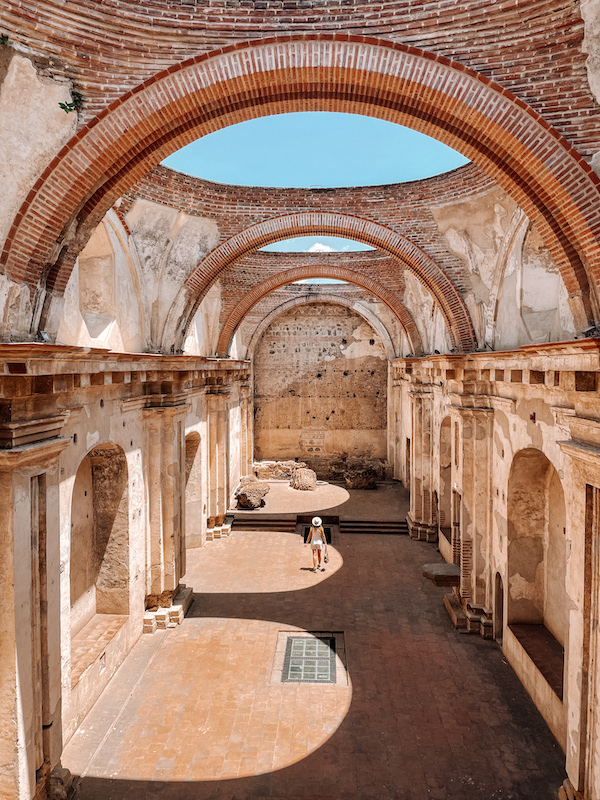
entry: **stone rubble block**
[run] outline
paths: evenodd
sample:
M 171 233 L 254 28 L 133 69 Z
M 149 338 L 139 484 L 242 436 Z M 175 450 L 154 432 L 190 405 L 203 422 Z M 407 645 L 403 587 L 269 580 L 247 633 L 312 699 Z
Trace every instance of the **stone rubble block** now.
M 262 480 L 290 480 L 295 470 L 301 468 L 307 468 L 306 462 L 287 460 L 289 461 L 262 461 L 253 463 L 253 470 L 257 479 Z
M 344 478 L 347 488 L 352 489 L 364 489 L 373 490 L 377 488 L 377 474 L 374 468 L 368 465 L 362 465 L 349 468 L 344 472 Z
M 241 479 L 240 484 L 235 493 L 238 508 L 245 509 L 255 509 L 264 505 L 264 498 L 270 489 L 268 483 L 259 481 L 255 476 L 246 476 Z
M 317 481 L 316 473 L 312 470 L 307 468 L 300 468 L 295 470 L 294 471 L 289 484 L 291 488 L 303 491 L 311 491 L 316 489 Z

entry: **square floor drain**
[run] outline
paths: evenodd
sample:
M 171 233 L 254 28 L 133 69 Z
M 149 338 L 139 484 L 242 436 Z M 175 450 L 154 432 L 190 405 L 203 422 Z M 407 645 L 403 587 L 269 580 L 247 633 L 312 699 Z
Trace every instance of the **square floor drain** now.
M 309 683 L 336 683 L 335 637 L 313 638 L 288 636 L 282 674 L 282 682 Z
M 312 632 L 288 629 L 279 631 L 270 684 L 327 684 L 339 686 L 348 686 L 348 678 L 344 634 L 340 632 Z

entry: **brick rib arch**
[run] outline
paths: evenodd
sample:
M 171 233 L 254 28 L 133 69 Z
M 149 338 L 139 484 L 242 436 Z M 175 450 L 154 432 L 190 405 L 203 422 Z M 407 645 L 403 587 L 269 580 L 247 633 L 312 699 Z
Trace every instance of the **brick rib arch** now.
M 1 263 L 12 278 L 62 294 L 77 255 L 97 223 L 115 200 L 168 154 L 200 136 L 233 123 L 268 114 L 308 110 L 346 111 L 384 118 L 430 135 L 465 154 L 502 186 L 537 224 L 543 237 L 561 271 L 579 329 L 598 317 L 598 287 L 600 283 L 600 183 L 591 169 L 559 133 L 521 100 L 477 72 L 436 54 L 403 45 L 344 34 L 317 34 L 238 44 L 200 56 L 165 70 L 122 96 L 73 137 L 39 178 L 15 219 L 3 251 Z
M 386 252 L 397 258 L 418 277 L 434 296 L 444 316 L 453 345 L 457 349 L 469 351 L 476 347 L 474 328 L 468 311 L 457 289 L 437 263 L 413 243 L 390 228 L 362 218 L 334 213 L 305 212 L 271 219 L 252 226 L 232 237 L 211 252 L 186 279 L 190 299 L 193 304 L 187 315 L 185 326 L 186 330 L 203 296 L 222 271 L 244 254 L 273 242 L 296 236 L 324 234 L 354 239 L 373 246 Z M 331 273 L 322 277 L 338 277 L 334 268 Z M 300 277 L 316 277 L 311 272 Z M 349 282 L 358 283 L 353 277 Z M 358 277 L 357 273 L 346 273 Z
M 218 342 L 217 355 L 224 358 L 228 355 L 233 336 L 245 317 L 260 300 L 280 287 L 306 278 L 317 277 L 340 279 L 361 287 L 380 299 L 392 312 L 403 327 L 414 354 L 418 356 L 423 354 L 422 340 L 412 316 L 396 295 L 372 278 L 342 267 L 306 266 L 286 270 L 271 277 L 253 287 L 235 307 L 225 321 L 221 329 Z
M 272 309 L 258 324 L 253 332 L 248 345 L 246 357 L 252 358 L 256 347 L 263 333 L 276 318 L 292 308 L 315 303 L 331 303 L 343 306 L 351 309 L 357 313 L 381 336 L 388 360 L 392 360 L 397 357 L 393 342 L 389 332 L 381 320 L 367 308 L 363 307 L 360 302 L 353 299 L 346 298 L 338 294 L 330 293 L 306 294 L 289 300 Z

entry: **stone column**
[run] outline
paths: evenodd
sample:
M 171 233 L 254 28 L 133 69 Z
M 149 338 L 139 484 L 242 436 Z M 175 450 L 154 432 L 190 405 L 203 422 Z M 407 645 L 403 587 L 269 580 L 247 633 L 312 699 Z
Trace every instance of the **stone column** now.
M 187 404 L 168 407 L 151 407 L 144 410 L 148 436 L 148 478 L 149 518 L 147 542 L 147 607 L 169 606 L 177 589 L 183 566 L 181 562 L 182 539 L 184 535 L 185 481 L 185 448 L 183 434 L 183 415 L 187 409 Z
M 460 533 L 460 598 L 467 611 L 467 629 L 491 635 L 491 631 L 481 630 L 482 618 L 486 621 L 491 618 L 491 609 L 486 609 L 486 595 L 491 542 L 491 466 L 493 410 L 488 408 L 453 407 L 454 425 L 461 418 L 460 455 L 458 469 L 461 498 Z
M 208 432 L 208 456 L 209 460 L 208 489 L 208 503 L 207 538 L 212 539 L 215 534 L 215 529 L 220 527 L 224 520 L 228 504 L 227 434 L 227 397 L 229 393 L 228 387 L 214 387 L 207 394 Z
M 253 454 L 253 411 L 252 392 L 250 384 L 244 383 L 241 387 L 241 411 L 242 415 L 241 419 L 242 427 L 241 438 L 241 474 L 244 476 L 252 474 Z
M 407 518 L 410 537 L 431 542 L 437 541 L 437 526 L 433 518 L 432 497 L 432 439 L 431 435 L 432 417 L 432 396 L 430 387 L 426 386 L 413 389 L 410 393 L 412 412 L 412 462 L 410 472 L 410 511 Z
M 0 451 L 0 596 L 3 600 L 0 618 L 0 786 L 0 797 L 27 800 L 38 792 L 43 793 L 51 768 L 59 761 L 62 747 L 61 712 L 60 618 L 59 477 L 58 457 L 71 440 L 64 437 L 52 437 L 47 440 L 18 446 Z
M 600 630 L 598 623 L 600 612 L 600 423 L 596 420 L 575 418 L 567 421 L 574 440 L 558 442 L 565 457 L 565 477 L 563 481 L 566 505 L 569 510 L 566 522 L 567 558 L 566 589 L 570 604 L 569 634 L 565 652 L 564 703 L 567 708 L 566 729 L 566 770 L 578 798 L 596 798 L 600 789 L 600 761 L 597 756 L 600 738 L 600 716 L 598 712 L 598 698 L 600 694 Z

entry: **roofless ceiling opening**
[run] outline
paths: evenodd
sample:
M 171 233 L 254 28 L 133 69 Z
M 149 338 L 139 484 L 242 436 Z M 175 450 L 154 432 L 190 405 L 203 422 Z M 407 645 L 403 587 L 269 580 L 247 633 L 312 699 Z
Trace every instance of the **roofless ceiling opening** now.
M 243 122 L 204 136 L 170 156 L 162 163 L 179 171 L 215 182 L 237 185 L 321 189 L 389 184 L 422 179 L 446 172 L 468 163 L 467 159 L 447 146 L 425 135 L 393 123 L 363 115 L 328 112 L 300 112 L 263 117 Z

